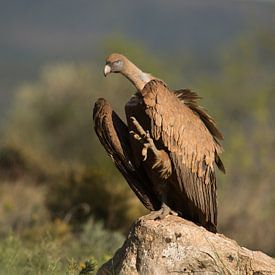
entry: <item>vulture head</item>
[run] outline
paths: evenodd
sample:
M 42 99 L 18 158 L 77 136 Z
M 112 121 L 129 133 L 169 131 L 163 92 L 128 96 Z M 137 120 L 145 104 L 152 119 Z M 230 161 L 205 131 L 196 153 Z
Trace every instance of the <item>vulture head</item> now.
M 142 71 L 135 65 L 124 56 L 122 54 L 114 53 L 113 53 L 106 58 L 106 63 L 104 69 L 104 75 L 106 76 L 111 73 L 120 73 L 130 80 L 134 85 L 137 89 L 141 91 L 145 85 L 147 83 L 151 80 L 155 78 L 149 74 Z
M 106 58 L 106 64 L 104 68 L 104 75 L 106 76 L 111 73 L 123 73 L 125 69 L 125 64 L 127 65 L 129 62 L 129 60 L 125 57 L 123 55 L 116 53 L 114 53 L 112 54 Z

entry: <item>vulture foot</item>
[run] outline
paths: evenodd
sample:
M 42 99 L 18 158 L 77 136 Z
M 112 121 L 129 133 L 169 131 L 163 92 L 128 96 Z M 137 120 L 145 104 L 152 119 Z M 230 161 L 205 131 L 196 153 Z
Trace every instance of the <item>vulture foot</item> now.
M 130 131 L 130 134 L 144 146 L 142 150 L 143 161 L 146 161 L 147 157 L 147 152 L 149 148 L 153 151 L 153 153 L 157 156 L 159 155 L 159 151 L 156 147 L 153 140 L 150 136 L 149 131 L 145 131 L 139 123 L 134 117 L 131 117 L 131 120 L 135 127 L 137 131 L 137 133 L 133 131 Z
M 169 215 L 173 215 L 177 216 L 178 214 L 178 213 L 170 209 L 170 207 L 163 203 L 163 204 L 160 210 L 155 211 L 151 211 L 146 217 L 147 220 L 161 220 L 165 218 L 165 217 Z
M 172 168 L 171 161 L 168 154 L 163 150 L 158 150 L 155 145 L 153 140 L 150 136 L 149 131 L 145 131 L 139 123 L 134 117 L 131 117 L 131 120 L 136 129 L 136 133 L 135 131 L 130 131 L 130 134 L 138 141 L 143 145 L 143 148 L 141 153 L 143 157 L 143 161 L 147 161 L 147 157 L 148 149 L 150 149 L 153 153 L 155 158 L 152 167 L 153 170 L 157 170 L 160 174 L 161 179 L 165 180 L 169 178 L 172 173 Z

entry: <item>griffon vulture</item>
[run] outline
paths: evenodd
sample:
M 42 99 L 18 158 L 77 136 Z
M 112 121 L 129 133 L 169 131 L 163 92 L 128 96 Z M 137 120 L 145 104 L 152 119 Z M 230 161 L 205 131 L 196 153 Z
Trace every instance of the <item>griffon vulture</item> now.
M 152 211 L 148 218 L 154 219 L 163 218 L 169 214 L 175 214 L 201 225 L 211 231 L 216 232 L 217 214 L 215 164 L 225 173 L 223 164 L 219 157 L 222 149 L 218 141 L 222 139 L 222 135 L 216 127 L 214 121 L 197 103 L 198 97 L 196 93 L 186 89 L 174 91 L 169 89 L 163 81 L 143 72 L 123 55 L 119 54 L 111 54 L 106 60 L 104 71 L 105 76 L 111 73 L 120 73 L 133 83 L 137 91 L 125 106 L 127 126 L 117 115 L 106 100 L 100 97 L 95 104 L 93 113 L 94 127 L 99 139 L 119 170 L 123 175 L 132 189 L 147 209 Z

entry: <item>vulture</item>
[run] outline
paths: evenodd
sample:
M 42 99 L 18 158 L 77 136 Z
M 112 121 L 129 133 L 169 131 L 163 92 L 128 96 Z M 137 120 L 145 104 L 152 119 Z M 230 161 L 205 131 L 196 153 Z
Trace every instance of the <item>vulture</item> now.
M 127 124 L 114 112 L 110 104 L 105 99 L 100 98 L 96 101 L 93 112 L 94 129 L 100 141 L 113 161 L 128 183 L 131 188 L 146 208 L 150 210 L 149 219 L 161 219 L 170 214 L 179 216 L 204 227 L 209 231 L 216 232 L 217 222 L 217 211 L 215 165 L 225 173 L 225 169 L 219 155 L 223 151 L 219 141 L 223 139 L 221 132 L 217 129 L 215 122 L 198 104 L 198 95 L 189 89 L 172 90 L 161 80 L 141 70 L 123 55 L 114 53 L 107 57 L 104 72 L 105 77 L 111 73 L 119 73 L 123 75 L 134 85 L 137 90 L 125 106 Z

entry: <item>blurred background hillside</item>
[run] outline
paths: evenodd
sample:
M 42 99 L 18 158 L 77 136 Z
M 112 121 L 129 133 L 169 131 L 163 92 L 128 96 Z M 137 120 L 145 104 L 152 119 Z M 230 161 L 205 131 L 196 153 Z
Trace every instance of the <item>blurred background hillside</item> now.
M 275 257 L 275 184 L 275 17 L 275 1 L 223 1 L 219 0 L 169 1 L 158 0 L 129 2 L 120 0 L 112 1 L 63 0 L 46 2 L 29 0 L 23 1 L 2 1 L 0 12 L 0 234 L 0 274 L 77 274 L 81 269 L 88 272 L 107 259 L 121 245 L 132 222 L 146 211 L 129 189 L 127 184 L 116 170 L 94 134 L 91 115 L 94 102 L 98 97 L 104 97 L 110 101 L 116 111 L 124 118 L 124 105 L 134 91 L 133 87 L 119 75 L 113 75 L 105 79 L 102 72 L 105 56 L 113 52 L 119 52 L 126 55 L 144 70 L 163 79 L 173 88 L 191 88 L 204 98 L 200 102 L 216 120 L 225 137 L 223 158 L 227 171 L 227 176 L 218 174 L 219 231 L 251 249 L 261 250 Z

